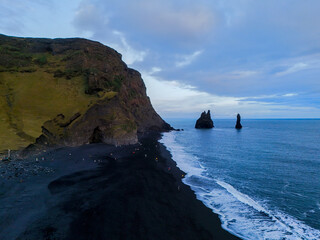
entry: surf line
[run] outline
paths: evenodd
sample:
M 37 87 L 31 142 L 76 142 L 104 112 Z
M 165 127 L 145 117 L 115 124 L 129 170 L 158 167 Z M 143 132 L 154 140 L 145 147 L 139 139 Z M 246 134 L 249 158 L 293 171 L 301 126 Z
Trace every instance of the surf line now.
M 286 231 L 293 233 L 302 239 L 306 238 L 299 233 L 300 232 L 294 231 L 294 227 L 289 225 L 279 217 L 275 216 L 266 209 L 260 205 L 247 195 L 242 193 L 237 190 L 231 185 L 222 181 L 218 180 L 215 179 L 215 182 L 220 186 L 225 189 L 233 196 L 238 200 L 243 203 L 268 216 L 271 217 L 272 220 L 277 221 L 284 227 Z

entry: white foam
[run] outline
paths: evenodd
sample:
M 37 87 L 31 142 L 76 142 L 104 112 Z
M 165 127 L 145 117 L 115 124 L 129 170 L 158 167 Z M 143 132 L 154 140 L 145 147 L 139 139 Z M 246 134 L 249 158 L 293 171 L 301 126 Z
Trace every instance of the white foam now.
M 193 175 L 200 176 L 204 170 L 199 163 L 198 159 L 194 156 L 191 155 L 186 152 L 184 147 L 176 143 L 175 138 L 175 136 L 172 131 L 168 133 L 165 133 L 160 141 L 160 142 L 164 144 L 171 153 L 173 158 L 177 164 L 180 169 L 185 172 L 186 172 L 189 177 Z
M 258 211 L 263 212 L 267 212 L 265 213 L 269 212 L 261 206 L 253 200 L 253 199 L 246 195 L 238 191 L 233 187 L 231 185 L 224 182 L 223 181 L 215 180 L 216 184 L 217 183 L 224 188 L 235 197 L 240 201 L 252 207 Z
M 175 132 L 164 133 L 161 141 L 168 149 L 171 153 L 179 168 L 187 173 L 184 183 L 188 184 L 195 191 L 197 198 L 219 215 L 222 222 L 222 227 L 235 235 L 247 240 L 272 239 L 294 240 L 299 239 L 313 240 L 320 239 L 320 231 L 312 228 L 300 221 L 276 209 L 270 210 L 270 206 L 264 204 L 239 191 L 233 186 L 220 179 L 215 179 L 205 176 L 205 166 L 201 165 L 199 159 L 191 154 L 186 153 L 185 148 L 177 143 L 175 139 Z
M 238 191 L 234 187 L 227 183 L 220 180 L 216 180 L 217 184 L 224 188 L 229 193 L 238 201 L 243 204 L 249 207 L 248 215 L 253 214 L 259 218 L 257 219 L 262 221 L 255 228 L 263 232 L 263 235 L 259 237 L 249 238 L 247 239 L 313 239 L 320 239 L 320 231 L 312 228 L 300 221 L 290 216 L 279 211 L 274 212 L 269 210 L 248 196 Z M 258 212 L 250 210 L 250 206 Z M 250 219 L 255 221 L 256 223 L 255 216 Z

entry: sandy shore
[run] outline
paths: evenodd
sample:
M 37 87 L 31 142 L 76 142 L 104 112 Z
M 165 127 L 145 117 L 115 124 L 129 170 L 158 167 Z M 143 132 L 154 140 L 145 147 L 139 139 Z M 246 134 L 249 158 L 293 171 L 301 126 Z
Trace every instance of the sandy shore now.
M 115 147 L 102 144 L 88 145 L 75 148 L 63 148 L 21 161 L 13 161 L 9 163 L 0 163 L 0 240 L 27 239 L 91 239 L 95 240 L 104 239 L 133 239 L 161 239 L 165 240 L 176 239 L 238 239 L 221 228 L 221 224 L 218 216 L 196 199 L 195 195 L 190 188 L 182 183 L 183 172 L 178 169 L 169 152 L 153 137 L 141 139 L 141 144 L 124 147 Z

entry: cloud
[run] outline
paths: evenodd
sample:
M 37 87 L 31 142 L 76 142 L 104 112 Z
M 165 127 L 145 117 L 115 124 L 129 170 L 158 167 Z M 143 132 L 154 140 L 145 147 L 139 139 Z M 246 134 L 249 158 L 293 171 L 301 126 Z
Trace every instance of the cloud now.
M 115 49 L 122 54 L 124 60 L 129 66 L 137 62 L 142 62 L 147 54 L 147 50 L 137 50 L 129 44 L 124 33 L 114 29 L 112 26 L 110 26 L 108 14 L 104 13 L 101 8 L 99 8 L 97 4 L 93 4 L 93 2 L 89 0 L 85 0 L 80 3 L 77 11 L 74 18 L 73 23 L 80 33 L 84 34 L 87 38 L 93 38 L 100 41 L 105 44 Z
M 271 3 L 258 3 L 251 0 L 225 1 L 219 0 L 214 2 L 207 0 L 200 0 L 196 2 L 189 0 L 139 0 L 127 2 L 112 0 L 107 1 L 97 0 L 85 0 L 82 5 L 95 6 L 94 16 L 90 17 L 84 24 L 78 24 L 76 28 L 82 28 L 91 33 L 92 38 L 114 48 L 123 54 L 123 59 L 132 67 L 145 72 L 153 66 L 160 66 L 162 71 L 155 73 L 160 78 L 173 80 L 178 79 L 183 83 L 214 95 L 235 96 L 239 97 L 271 95 L 281 93 L 302 91 L 307 92 L 308 84 L 316 84 L 314 79 L 316 74 L 311 75 L 306 79 L 301 75 L 297 77 L 297 73 L 301 74 L 307 70 L 319 69 L 319 64 L 314 62 L 317 57 L 299 57 L 298 46 L 309 46 L 303 43 L 307 39 L 298 39 L 298 34 L 294 28 L 289 31 L 290 39 L 283 32 L 287 33 L 288 29 L 284 28 L 283 11 L 289 4 L 280 4 L 276 10 L 272 11 L 275 1 Z M 290 17 L 294 14 L 294 7 L 290 6 Z M 300 5 L 294 0 L 295 9 L 299 9 Z M 93 23 L 88 24 L 91 18 Z
M 227 79 L 235 79 L 248 78 L 253 76 L 259 73 L 257 72 L 259 71 L 243 70 L 241 71 L 237 70 L 235 71 L 233 71 L 229 73 L 223 74 L 225 75 L 221 76 Z
M 236 104 L 237 98 L 229 97 L 224 97 L 214 96 L 202 91 L 197 90 L 194 86 L 190 85 L 183 84 L 178 81 L 167 81 L 155 76 L 153 72 L 142 72 L 142 76 L 145 82 L 147 87 L 147 91 L 148 95 L 152 96 L 152 102 L 156 109 L 162 112 L 180 112 L 184 113 L 189 112 L 197 112 L 209 108 L 214 106 L 212 105 L 225 105 Z
M 320 56 L 319 52 L 314 54 L 310 54 L 304 55 L 297 57 L 281 59 L 280 61 L 274 61 L 268 64 L 269 66 L 270 64 L 271 71 L 270 71 L 273 75 L 273 77 L 282 77 L 288 75 L 292 76 L 297 75 L 298 72 L 300 72 L 320 69 L 320 62 L 319 58 Z
M 241 30 L 247 38 L 254 39 L 259 35 L 265 38 L 264 40 L 280 43 L 285 47 L 292 44 L 296 46 L 302 44 L 301 47 L 306 48 L 311 47 L 307 45 L 303 46 L 303 42 L 318 46 L 319 46 L 320 34 L 320 29 L 316 26 L 320 21 L 320 15 L 317 13 L 320 6 L 320 2 L 312 0 L 307 3 L 298 0 L 286 1 L 269 0 L 265 1 L 239 0 L 232 0 L 226 1 L 222 0 L 218 0 L 217 3 L 219 11 L 221 12 L 226 26 L 234 31 Z M 249 36 L 248 34 L 252 33 L 256 33 Z
M 247 99 L 272 99 L 284 97 L 289 97 L 298 96 L 298 94 L 296 93 L 288 93 L 284 94 L 276 94 L 268 95 L 264 95 L 249 97 L 245 97 L 241 98 L 246 100 Z
M 310 68 L 310 66 L 308 64 L 304 63 L 297 63 L 287 68 L 286 70 L 276 73 L 276 76 L 282 76 L 294 73 L 300 71 Z
M 2 11 L 0 11 L 0 17 L 1 25 L 2 25 L 0 28 L 2 33 L 10 32 L 13 35 L 17 34 L 21 34 L 23 27 L 24 29 L 24 25 L 23 23 L 20 19 L 16 17 L 18 11 L 12 7 L 10 6 L 9 2 L 4 1 L 6 2 L 2 3 L 0 3 L 0 8 L 1 6 Z M 6 4 L 7 2 L 8 4 L 8 5 Z
M 158 73 L 162 71 L 162 69 L 158 67 L 152 67 L 151 71 L 150 71 L 148 75 L 150 74 L 151 75 L 156 74 L 154 73 Z
M 191 64 L 197 57 L 201 55 L 203 51 L 196 51 L 190 55 L 180 56 L 180 60 L 175 63 L 176 67 L 184 67 Z
M 197 38 L 209 33 L 215 25 L 215 17 L 213 12 L 200 2 L 195 4 L 190 1 L 176 1 L 176 2 L 164 0 L 140 0 L 128 5 L 130 10 L 126 12 L 128 19 L 140 29 L 153 35 L 159 36 L 160 35 L 168 39 L 178 39 L 186 41 L 190 38 Z
M 110 0 L 106 1 L 100 0 L 83 0 L 81 5 L 86 12 L 86 16 L 90 17 L 89 13 L 93 6 L 97 9 L 96 14 L 102 11 L 107 18 L 112 29 L 118 31 L 125 33 L 132 40 L 138 41 L 142 44 L 152 41 L 158 45 L 163 44 L 171 45 L 179 48 L 181 45 L 193 47 L 200 42 L 206 41 L 218 23 L 218 17 L 213 9 L 208 8 L 205 0 L 197 2 L 189 0 L 178 0 L 174 1 L 168 0 L 144 0 L 126 1 Z M 93 16 L 87 20 L 89 23 L 83 22 L 83 28 L 97 18 L 97 16 Z M 98 20 L 93 22 L 97 22 L 97 26 L 102 26 Z M 80 11 L 79 15 L 84 15 Z M 108 29 L 103 30 L 108 32 Z M 87 11 L 85 7 L 89 8 Z M 81 24 L 77 26 L 82 27 Z
M 125 37 L 124 38 L 124 34 L 117 31 L 115 31 L 112 33 L 116 36 L 118 36 L 120 41 L 119 42 L 111 43 L 111 46 L 119 51 L 123 56 L 123 60 L 129 65 L 131 65 L 137 62 L 142 62 L 147 54 L 147 51 L 139 51 L 135 49 L 131 46 L 128 43 Z
M 89 1 L 82 1 L 79 6 L 74 17 L 73 23 L 75 26 L 80 32 L 87 31 L 94 33 L 96 29 L 100 29 L 100 30 L 104 29 L 107 25 L 109 21 L 108 17 L 104 14 L 102 13 L 100 8 L 98 8 L 98 6 L 94 4 Z
M 288 93 L 281 96 L 285 97 L 289 97 L 298 96 L 298 94 L 296 93 Z
M 24 28 L 26 28 L 26 18 L 24 14 L 21 14 L 25 11 L 32 12 L 34 12 L 35 7 L 36 3 L 20 1 L 16 2 L 11 1 L 7 0 L 2 0 L 0 3 L 0 18 L 1 24 L 0 29 L 1 33 L 7 33 L 10 35 L 19 35 L 24 33 Z
M 0 0 L 0 33 L 10 35 L 25 37 L 42 37 L 47 38 L 70 37 L 75 37 L 75 32 L 72 26 L 71 21 L 74 16 L 74 8 L 78 5 L 80 0 L 70 0 L 65 2 L 61 1 L 47 0 L 48 1 L 38 0 L 17 0 L 13 1 L 7 0 Z
M 156 110 L 162 115 L 166 117 L 176 117 L 180 116 L 189 117 L 197 117 L 198 114 L 204 110 L 211 109 L 215 118 L 234 118 L 238 112 L 242 113 L 245 118 L 282 117 L 299 117 L 302 112 L 305 114 L 304 117 L 315 116 L 314 113 L 319 111 L 319 109 L 315 107 L 301 106 L 291 106 L 286 102 L 280 103 L 276 100 L 280 98 L 286 98 L 299 95 L 295 93 L 265 95 L 250 97 L 235 97 L 212 94 L 199 90 L 194 86 L 184 84 L 178 81 L 167 81 L 155 75 L 159 71 L 141 72 L 146 85 L 148 95 L 152 96 L 151 101 Z M 317 115 L 320 116 L 319 112 Z

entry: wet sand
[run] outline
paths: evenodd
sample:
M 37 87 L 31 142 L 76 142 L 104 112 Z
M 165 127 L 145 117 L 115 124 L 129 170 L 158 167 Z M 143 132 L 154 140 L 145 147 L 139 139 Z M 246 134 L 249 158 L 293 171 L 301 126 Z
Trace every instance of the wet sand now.
M 221 228 L 221 224 L 218 216 L 196 199 L 195 195 L 190 188 L 182 183 L 183 172 L 178 169 L 170 154 L 162 144 L 158 143 L 156 137 L 142 138 L 139 145 L 120 147 L 115 147 L 102 144 L 87 145 L 75 148 L 64 148 L 45 153 L 43 155 L 16 162 L 21 164 L 10 166 L 12 163 L 0 163 L 0 229 L 0 240 L 23 239 L 90 239 L 94 240 L 107 239 L 115 240 L 122 239 L 129 240 L 140 239 L 160 240 L 181 239 L 238 239 Z M 39 169 L 35 172 L 29 169 Z

